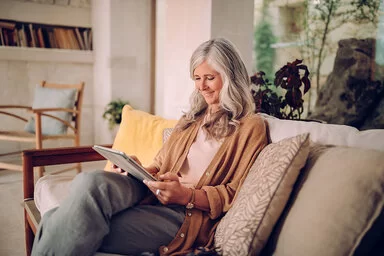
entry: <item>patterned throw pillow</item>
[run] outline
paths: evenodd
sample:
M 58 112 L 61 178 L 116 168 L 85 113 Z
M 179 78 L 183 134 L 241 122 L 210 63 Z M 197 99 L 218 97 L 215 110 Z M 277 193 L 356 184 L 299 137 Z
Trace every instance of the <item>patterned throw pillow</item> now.
M 217 228 L 215 236 L 215 244 L 222 252 L 224 256 L 231 255 L 235 256 L 242 255 L 257 255 L 265 245 L 272 230 L 284 208 L 300 171 L 305 164 L 309 151 L 309 134 L 306 133 L 274 143 L 270 144 L 264 148 L 256 160 L 244 182 L 231 208 L 220 222 Z

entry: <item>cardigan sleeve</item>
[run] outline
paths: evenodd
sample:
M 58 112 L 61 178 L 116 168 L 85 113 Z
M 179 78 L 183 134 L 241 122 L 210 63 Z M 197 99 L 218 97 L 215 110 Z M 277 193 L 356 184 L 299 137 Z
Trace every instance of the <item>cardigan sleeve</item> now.
M 255 160 L 261 151 L 268 143 L 266 128 L 264 121 L 260 118 L 252 119 L 257 121 L 250 122 L 252 125 L 241 130 L 239 135 L 233 143 L 234 146 L 229 148 L 229 151 L 227 165 L 223 168 L 226 176 L 224 180 L 229 182 L 224 182 L 215 186 L 203 186 L 202 189 L 206 192 L 210 207 L 210 211 L 208 214 L 211 219 L 216 219 L 229 210 L 239 190 L 239 189 L 247 175 Z

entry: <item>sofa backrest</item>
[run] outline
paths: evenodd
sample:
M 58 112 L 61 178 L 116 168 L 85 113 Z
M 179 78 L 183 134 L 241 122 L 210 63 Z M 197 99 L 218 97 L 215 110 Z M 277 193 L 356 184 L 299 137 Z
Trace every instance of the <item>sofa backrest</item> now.
M 345 125 L 329 124 L 309 121 L 283 120 L 263 114 L 262 115 L 268 123 L 271 142 L 275 142 L 304 133 L 310 133 L 310 137 L 313 142 L 328 145 L 345 146 L 384 151 L 384 129 L 376 129 L 361 131 L 353 127 Z
M 324 144 L 355 147 L 384 151 L 384 129 L 360 131 L 353 127 L 344 125 L 326 124 L 315 122 L 311 122 L 291 120 L 282 120 L 263 114 L 261 114 L 268 123 L 269 131 L 271 142 L 275 142 L 304 133 L 310 133 L 310 137 L 313 142 Z M 170 120 L 138 110 L 133 109 L 130 105 L 126 105 L 123 110 L 121 125 L 114 141 L 113 148 L 123 151 L 127 154 L 132 155 L 136 155 L 145 166 L 151 164 L 154 157 L 161 147 L 164 141 L 170 132 L 170 128 L 176 126 L 177 120 Z M 108 162 L 105 168 L 107 171 L 112 165 Z

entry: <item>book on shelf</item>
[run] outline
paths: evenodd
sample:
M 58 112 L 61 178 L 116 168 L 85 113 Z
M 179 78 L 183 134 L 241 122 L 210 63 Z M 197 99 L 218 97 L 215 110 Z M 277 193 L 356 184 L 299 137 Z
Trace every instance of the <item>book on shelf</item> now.
M 11 30 L 15 29 L 16 25 L 16 23 L 15 22 L 3 21 L 0 20 L 0 28 L 3 28 Z
M 77 39 L 79 43 L 80 48 L 81 50 L 85 50 L 84 40 L 83 39 L 81 35 L 80 31 L 78 27 L 76 27 L 75 30 Z
M 29 33 L 31 38 L 30 39 L 30 43 L 31 41 L 30 46 L 33 47 L 37 47 L 36 40 L 36 36 L 35 31 L 32 24 L 29 24 Z
M 43 35 L 42 29 L 40 26 L 37 30 L 37 36 L 39 47 L 44 48 L 46 48 Z
M 92 50 L 93 45 L 92 40 L 92 30 L 89 30 L 89 34 L 88 39 L 89 42 L 88 43 L 89 47 L 88 50 Z
M 84 42 L 85 50 L 88 50 L 89 49 L 88 40 L 88 33 L 86 29 L 84 31 L 83 29 L 83 34 Z
M 47 48 L 53 48 L 77 50 L 92 50 L 92 32 L 91 28 L 81 27 L 74 27 L 55 25 L 40 24 L 34 23 L 5 20 L 0 20 L 0 46 L 34 47 Z
M 20 47 L 24 47 L 26 46 L 26 42 L 25 38 L 24 31 L 23 27 L 19 30 L 18 31 L 19 36 L 20 44 L 19 43 Z
M 75 33 L 74 29 L 67 29 L 66 32 L 67 32 L 67 36 L 68 36 L 71 48 L 71 49 L 80 50 L 80 47 L 77 39 Z
M 5 46 L 4 36 L 3 35 L 3 31 L 1 30 L 3 30 L 0 26 L 0 45 Z

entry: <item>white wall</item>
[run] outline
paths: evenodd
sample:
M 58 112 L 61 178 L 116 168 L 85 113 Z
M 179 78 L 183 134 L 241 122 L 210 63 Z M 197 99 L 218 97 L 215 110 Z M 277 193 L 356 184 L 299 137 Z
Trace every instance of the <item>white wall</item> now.
M 94 60 L 94 67 L 93 71 L 94 81 L 94 92 L 92 96 L 93 98 L 94 106 L 93 125 L 95 130 L 94 141 L 95 144 L 99 144 L 110 143 L 112 140 L 111 134 L 108 129 L 107 122 L 101 117 L 105 107 L 111 99 L 111 78 L 109 62 L 110 50 L 110 44 L 111 38 L 110 33 L 110 6 L 109 1 L 93 0 L 92 3 L 92 12 L 93 34 L 94 42 L 93 46 Z
M 109 1 L 99 0 L 92 0 L 92 17 L 95 40 L 94 48 L 95 60 L 94 79 L 95 77 L 95 90 L 93 95 L 95 107 L 94 121 L 95 131 L 94 141 L 96 144 L 113 143 L 112 133 L 108 129 L 106 120 L 101 117 L 105 107 L 110 101 L 118 98 L 128 101 L 134 108 L 146 111 L 150 111 L 150 48 L 151 44 L 150 39 L 150 0 L 113 0 Z
M 192 2 L 188 0 L 159 0 L 157 3 L 156 52 L 156 98 L 155 113 L 166 118 L 177 118 L 181 116 L 183 110 L 188 109 L 189 96 L 193 90 L 194 86 L 189 74 L 189 59 L 194 49 L 201 43 L 210 38 L 211 1 L 203 0 L 196 0 Z
M 157 0 L 157 25 L 156 29 L 157 33 L 156 50 L 156 96 L 155 113 L 163 117 L 177 119 L 182 115 L 182 111 L 188 110 L 189 102 L 189 96 L 193 90 L 193 83 L 189 76 L 189 59 L 192 53 L 199 44 L 214 37 L 225 37 L 233 42 L 239 50 L 250 73 L 252 69 L 253 16 L 253 0 L 244 0 L 240 1 L 226 0 L 197 0 L 193 1 L 185 0 Z
M 218 37 L 225 37 L 234 43 L 238 48 L 249 73 L 253 72 L 252 71 L 253 38 L 254 36 L 254 0 L 243 0 L 239 1 L 227 0 L 212 0 L 211 34 L 211 38 Z

